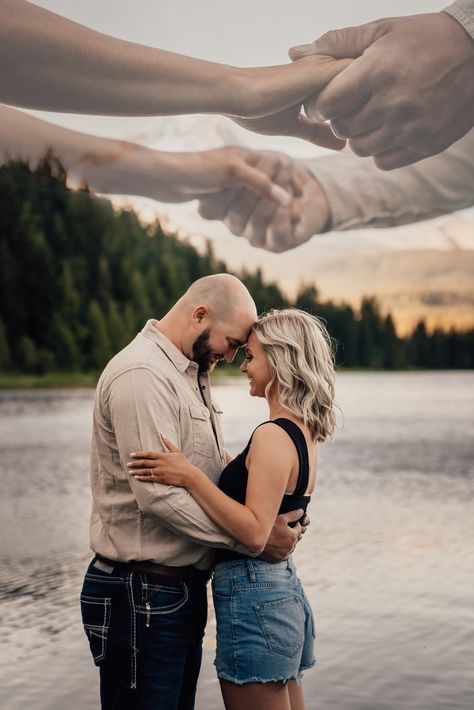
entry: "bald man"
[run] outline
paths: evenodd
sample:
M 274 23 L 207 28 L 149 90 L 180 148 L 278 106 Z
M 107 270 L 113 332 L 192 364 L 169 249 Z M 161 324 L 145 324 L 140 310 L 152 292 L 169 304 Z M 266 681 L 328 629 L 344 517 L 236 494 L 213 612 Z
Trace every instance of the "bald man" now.
M 109 710 L 193 709 L 207 613 L 206 585 L 213 562 L 213 548 L 243 549 L 236 541 L 220 531 L 185 489 L 156 484 L 143 485 L 128 474 L 127 463 L 131 451 L 164 449 L 159 435 L 164 435 L 177 444 L 190 461 L 216 482 L 227 461 L 219 422 L 221 411 L 211 397 L 208 375 L 219 360 L 233 361 L 238 348 L 244 344 L 257 315 L 254 301 L 245 286 L 232 275 L 218 274 L 197 280 L 160 321 L 150 319 L 134 340 L 108 363 L 97 385 L 94 410 L 91 462 L 92 507 L 91 524 L 91 547 L 95 554 L 86 573 L 81 598 L 83 621 L 95 664 L 99 666 L 102 708 Z M 265 553 L 277 560 L 289 556 L 302 529 L 288 527 L 302 512 L 294 511 L 278 520 Z

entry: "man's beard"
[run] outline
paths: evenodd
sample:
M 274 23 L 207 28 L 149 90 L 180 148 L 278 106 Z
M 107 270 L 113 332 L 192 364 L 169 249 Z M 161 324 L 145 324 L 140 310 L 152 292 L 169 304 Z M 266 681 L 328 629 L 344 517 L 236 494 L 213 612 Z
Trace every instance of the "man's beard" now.
M 213 358 L 213 352 L 209 345 L 210 333 L 210 329 L 205 329 L 198 337 L 193 344 L 193 354 L 192 359 L 198 364 L 199 372 L 202 373 L 208 372 L 211 370 L 214 363 L 211 362 Z

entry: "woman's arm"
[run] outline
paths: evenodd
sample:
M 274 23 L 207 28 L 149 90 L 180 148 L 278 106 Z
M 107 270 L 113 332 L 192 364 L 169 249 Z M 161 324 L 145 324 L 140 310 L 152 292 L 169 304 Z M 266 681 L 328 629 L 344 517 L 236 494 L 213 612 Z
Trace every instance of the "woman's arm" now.
M 20 107 L 53 111 L 127 116 L 168 115 L 195 113 L 220 113 L 236 117 L 254 118 L 268 115 L 270 119 L 248 127 L 259 132 L 275 132 L 275 121 L 269 116 L 296 105 L 299 115 L 302 102 L 338 74 L 346 65 L 346 61 L 313 56 L 294 63 L 275 67 L 239 68 L 193 58 L 115 38 L 79 24 L 24 0 L 2 0 L 0 6 L 0 102 Z M 308 127 L 295 122 L 292 113 L 289 126 L 283 121 L 284 134 L 308 138 Z M 317 127 L 315 139 L 325 145 L 332 134 L 329 126 Z M 345 144 L 339 140 L 337 148 Z
M 257 429 L 253 437 L 248 462 L 249 472 L 245 505 L 240 504 L 225 494 L 201 471 L 192 465 L 172 443 L 162 438 L 171 453 L 147 452 L 138 452 L 133 456 L 140 457 L 129 465 L 131 469 L 152 470 L 154 474 L 144 476 L 133 472 L 140 480 L 186 487 L 195 499 L 219 527 L 243 544 L 251 552 L 260 552 L 265 546 L 275 521 L 289 478 L 293 460 L 287 437 L 281 428 L 273 424 L 265 424 Z
M 136 195 L 147 197 L 165 202 L 185 202 L 224 189 L 229 186 L 246 187 L 261 196 L 266 196 L 282 204 L 288 204 L 290 197 L 282 188 L 272 183 L 271 178 L 255 166 L 259 158 L 258 153 L 244 148 L 230 147 L 193 153 L 163 152 L 128 142 L 93 136 L 67 129 L 33 117 L 21 111 L 0 104 L 0 164 L 9 160 L 22 160 L 34 167 L 50 152 L 62 163 L 74 183 L 85 182 L 94 190 L 102 193 Z

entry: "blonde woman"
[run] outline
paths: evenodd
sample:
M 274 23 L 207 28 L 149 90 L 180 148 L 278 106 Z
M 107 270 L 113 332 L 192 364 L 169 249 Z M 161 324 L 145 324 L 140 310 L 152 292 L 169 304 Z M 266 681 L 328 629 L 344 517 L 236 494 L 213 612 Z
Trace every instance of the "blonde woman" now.
M 265 545 L 277 515 L 295 509 L 306 511 L 316 481 L 317 445 L 333 433 L 335 425 L 334 400 L 334 363 L 328 334 L 320 320 L 299 309 L 272 310 L 259 319 L 252 328 L 241 369 L 249 379 L 251 396 L 265 397 L 269 407 L 269 419 L 257 427 L 244 450 L 223 469 L 218 488 L 170 442 L 164 438 L 169 453 L 136 452 L 130 466 L 140 480 L 185 487 L 220 527 L 249 549 L 249 556 L 226 550 L 218 550 L 213 576 L 213 591 L 217 625 L 216 667 L 227 710 L 304 710 L 301 674 L 315 663 L 313 652 L 314 630 L 312 613 L 292 560 L 272 564 L 251 556 L 259 553 Z

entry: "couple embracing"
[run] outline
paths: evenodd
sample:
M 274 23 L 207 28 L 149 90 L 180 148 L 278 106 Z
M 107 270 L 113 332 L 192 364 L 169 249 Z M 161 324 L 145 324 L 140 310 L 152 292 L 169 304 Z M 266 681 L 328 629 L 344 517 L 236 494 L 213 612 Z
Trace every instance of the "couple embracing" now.
M 328 336 L 319 319 L 296 309 L 275 310 L 259 318 L 250 293 L 238 279 L 225 273 L 198 279 L 160 321 L 150 320 L 133 341 L 109 362 L 98 383 L 95 400 L 91 462 L 92 495 L 91 546 L 95 554 L 87 570 L 81 596 L 82 618 L 95 664 L 99 666 L 102 707 L 107 710 L 189 710 L 193 708 L 207 614 L 207 583 L 211 576 L 217 627 L 216 667 L 226 710 L 303 710 L 302 672 L 314 665 L 314 624 L 311 610 L 290 555 L 304 531 L 305 513 L 316 481 L 317 443 L 332 434 L 335 425 L 333 360 Z M 219 360 L 232 361 L 238 349 L 245 346 L 245 359 L 240 369 L 248 376 L 251 396 L 267 398 L 269 418 L 253 431 L 244 450 L 234 459 L 225 451 L 220 426 L 220 410 L 211 397 L 208 374 Z

